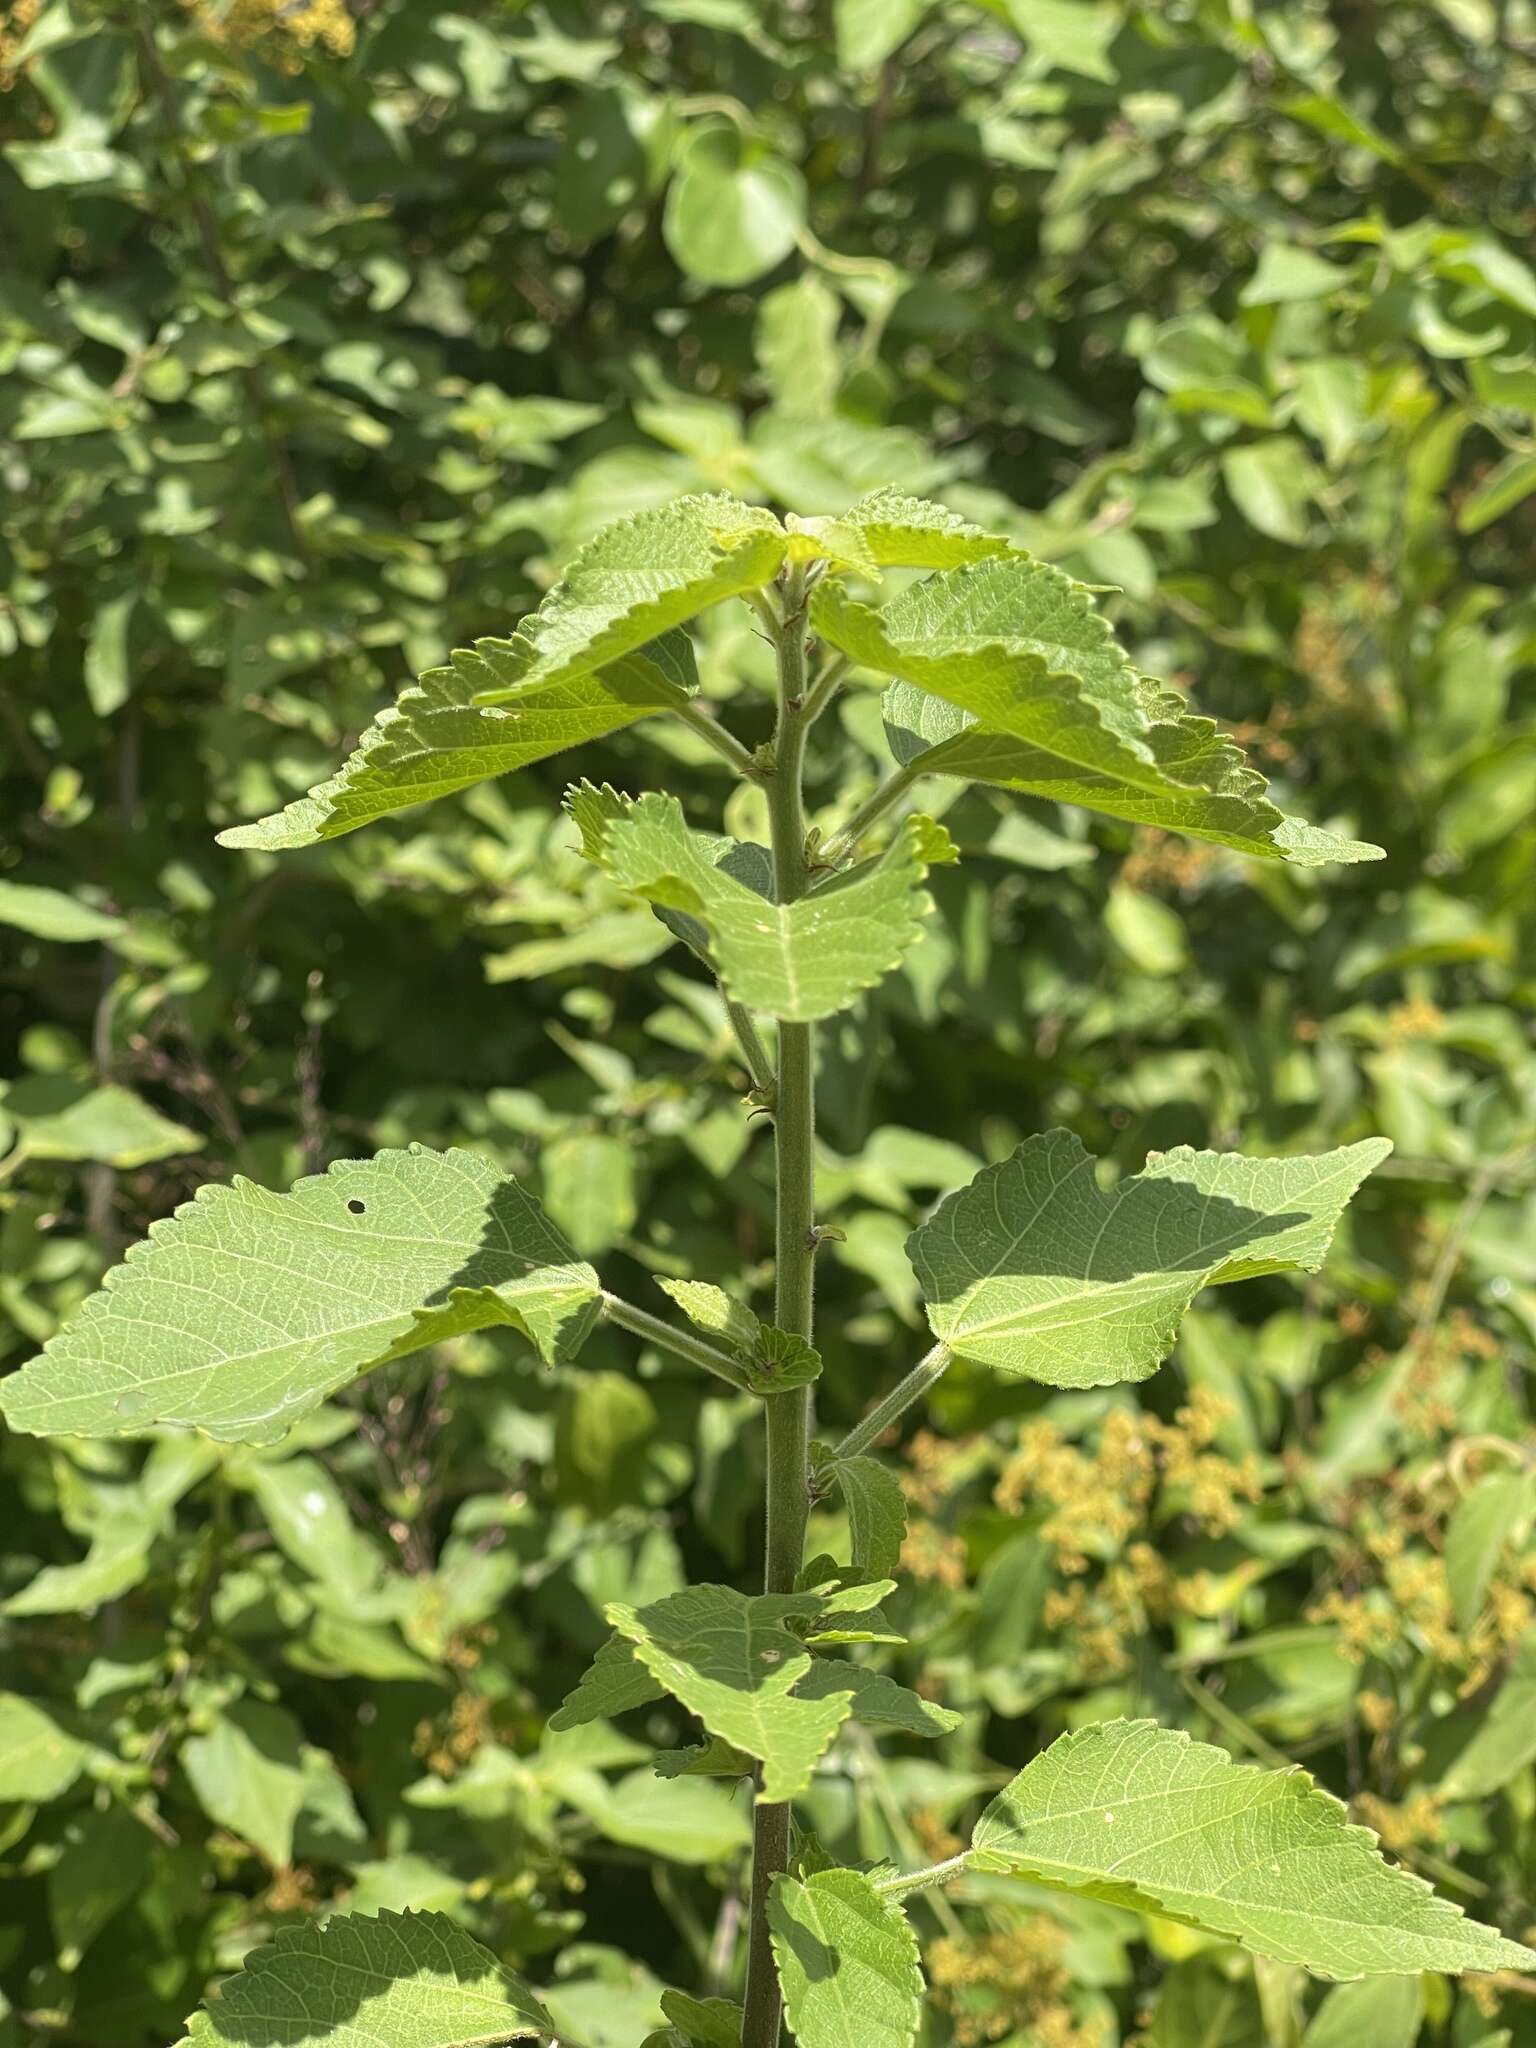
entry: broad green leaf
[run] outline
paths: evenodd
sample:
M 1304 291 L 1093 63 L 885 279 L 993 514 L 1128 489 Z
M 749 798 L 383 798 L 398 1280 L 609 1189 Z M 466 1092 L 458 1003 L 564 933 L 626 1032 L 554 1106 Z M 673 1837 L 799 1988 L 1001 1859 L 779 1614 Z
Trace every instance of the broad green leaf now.
M 1388 1140 L 1370 1139 L 1324 1155 L 1260 1159 L 1181 1148 L 1150 1156 L 1145 1170 L 1106 1192 L 1098 1183 L 1096 1164 L 1074 1133 L 1056 1130 L 1028 1138 L 1008 1159 L 984 1169 L 968 1187 L 947 1197 L 907 1245 L 935 1334 L 959 1354 L 1050 1385 L 1086 1387 L 1144 1378 L 1168 1355 L 1183 1313 L 1203 1287 L 1268 1273 L 1319 1269 L 1341 1213 L 1363 1179 L 1392 1150 Z
M 892 486 L 865 495 L 840 516 L 839 524 L 858 533 L 877 567 L 905 567 L 938 570 L 1017 552 L 1008 540 L 988 533 L 932 501 L 916 498 Z
M 757 141 L 743 136 L 733 122 L 712 120 L 695 127 L 682 142 L 663 217 L 663 234 L 670 252 L 685 272 L 706 283 L 733 287 L 748 283 L 771 269 L 791 252 L 805 219 L 805 190 L 800 171 Z
M 1500 1791 L 1536 1758 L 1536 1632 L 1527 1631 L 1515 1653 L 1501 1687 L 1479 1718 L 1470 1739 L 1454 1758 L 1437 1790 L 1446 1801 L 1487 1799 Z
M 607 1617 L 657 1683 L 698 1716 L 708 1731 L 761 1761 L 761 1800 L 789 1800 L 808 1786 L 815 1764 L 849 1713 L 851 1694 L 842 1689 L 817 1700 L 791 1698 L 792 1689 L 811 1667 L 811 1653 L 784 1625 L 788 1619 L 813 1617 L 819 1604 L 812 1594 L 745 1596 L 725 1586 L 690 1586 L 640 1609 L 614 1602 Z
M 894 1472 L 877 1458 L 859 1456 L 829 1461 L 820 1469 L 838 1485 L 849 1519 L 853 1563 L 860 1572 L 876 1579 L 896 1571 L 906 1533 L 907 1515 L 906 1497 Z
M 454 1920 L 442 1913 L 382 1912 L 376 1917 L 353 1913 L 283 1929 L 219 1987 L 218 1997 L 189 2021 L 183 2048 L 251 2048 L 252 2043 L 281 2041 L 286 2048 L 488 2048 L 492 2044 L 531 2039 L 554 2043 L 556 2024 L 531 1990 Z
M 1063 572 L 1015 551 L 939 572 L 877 611 L 850 598 L 834 579 L 824 579 L 812 596 L 812 624 L 824 638 L 863 665 L 917 687 L 888 693 L 885 719 L 897 757 L 915 770 L 977 780 L 1232 846 L 1255 856 L 1311 864 L 1379 857 L 1376 851 L 1285 817 L 1264 795 L 1265 781 L 1210 721 L 1188 713 L 1183 699 L 1135 670 L 1092 605 L 1092 593 Z
M 373 722 L 338 773 L 280 811 L 217 835 L 221 846 L 264 851 L 291 850 L 343 835 L 386 815 L 467 788 L 686 703 L 696 683 L 692 647 L 681 633 L 667 633 L 651 645 L 621 655 L 597 672 L 520 682 L 529 653 L 515 641 L 480 640 L 473 650 L 454 650 L 447 666 L 428 670 Z M 504 681 L 511 684 L 505 702 L 490 706 L 476 702 L 476 694 Z
M 788 536 L 771 513 L 726 496 L 688 496 L 608 525 L 582 549 L 534 613 L 523 619 L 506 650 L 507 673 L 487 677 L 477 685 L 479 704 L 518 703 L 524 690 L 586 675 L 634 652 L 723 599 L 763 586 L 775 576 L 785 557 Z
M 281 1706 L 268 1706 L 264 1700 L 238 1700 L 217 1715 L 210 1730 L 182 1744 L 182 1766 L 205 1816 L 256 1847 L 275 1871 L 293 1863 L 293 1836 L 303 1809 L 317 1805 L 340 1825 L 340 1834 L 358 1839 L 362 1830 L 344 1782 L 327 1754 L 306 1744 L 298 1721 Z
M 71 1816 L 64 1829 L 60 1855 L 48 1873 L 49 1910 L 62 1970 L 73 1971 L 88 1947 L 111 1918 L 138 1893 L 148 1871 L 151 1837 L 147 1828 L 119 1806 L 100 1811 L 88 1808 Z
M 1233 500 L 1251 525 L 1266 536 L 1298 547 L 1306 543 L 1310 530 L 1309 505 L 1311 494 L 1310 464 L 1299 441 L 1278 434 L 1228 450 L 1221 458 L 1222 475 Z
M 557 1732 L 599 1721 L 604 1721 L 665 1696 L 665 1689 L 636 1658 L 631 1642 L 616 1634 L 606 1641 L 582 1679 L 550 1717 L 547 1726 Z
M 767 893 L 766 859 L 761 849 L 691 832 L 677 798 L 651 794 L 634 801 L 584 783 L 569 793 L 568 806 L 582 833 L 584 848 L 617 884 L 681 920 L 669 923 L 708 957 L 728 995 L 749 1007 L 794 1022 L 809 1022 L 845 1008 L 898 964 L 920 937 L 932 902 L 922 885 L 930 864 L 954 857 L 947 835 L 927 818 L 911 818 L 881 858 L 833 878 L 791 904 L 776 904 Z
M 911 2048 L 922 2020 L 923 1985 L 916 1939 L 899 1904 L 881 1898 L 868 1876 L 845 1868 L 812 1872 L 803 1882 L 787 1875 L 774 1879 L 768 1910 L 774 1955 L 789 2025 L 801 2048 Z
M 1423 1988 L 1419 1977 L 1404 1975 L 1362 1980 L 1340 1986 L 1330 1992 L 1304 2035 L 1303 2048 L 1413 2048 L 1419 2037 L 1424 2009 Z
M 929 1740 L 952 1731 L 963 1719 L 958 1713 L 929 1701 L 884 1673 L 840 1659 L 817 1657 L 795 1689 L 797 1699 L 829 1699 L 845 1693 L 851 1695 L 849 1716 L 865 1725 L 881 1727 Z
M 13 1693 L 0 1692 L 0 1804 L 24 1802 L 42 1804 L 58 1797 L 74 1783 L 85 1763 L 86 1747 L 60 1727 L 45 1706 Z
M 1022 1770 L 985 1811 L 972 1838 L 978 1867 L 1013 1872 L 1036 1883 L 1140 1910 L 1220 1934 L 1259 1954 L 1329 1977 L 1532 1967 L 1532 1951 L 1469 1919 L 1415 1876 L 1384 1861 L 1369 1831 L 1349 1824 L 1344 1807 L 1298 1768 L 1272 1771 L 1234 1763 L 1223 1751 L 1145 1721 L 1094 1725 L 1060 1738 Z
M 126 928 L 121 919 L 103 912 L 60 890 L 0 880 L 0 924 L 13 926 L 37 937 L 68 943 L 109 941 L 122 935 Z
M 661 2002 L 663 2013 L 691 2048 L 740 2048 L 742 2020 L 741 2006 L 722 1999 L 699 2000 L 679 1991 L 669 1990 L 662 1993 Z
M 155 1529 L 141 1514 L 126 1513 L 108 1518 L 93 1533 L 88 1554 L 76 1564 L 46 1566 L 0 1605 L 0 1612 L 13 1616 L 74 1613 L 90 1614 L 140 1583 L 146 1577 Z
M 668 1780 L 647 1767 L 630 1773 L 610 1786 L 597 1771 L 562 1771 L 556 1780 L 561 1796 L 594 1823 L 605 1838 L 685 1865 L 707 1865 L 727 1859 L 751 1844 L 751 1816 L 726 1789 L 706 1776 L 690 1775 Z
M 578 1260 L 530 1195 L 485 1160 L 465 1152 L 410 1149 L 337 1164 L 280 1195 L 243 1180 L 203 1187 L 194 1200 L 160 1223 L 34 1361 L 0 1387 L 0 1407 L 12 1428 L 36 1434 L 113 1435 L 165 1423 L 197 1428 L 226 1441 L 274 1442 L 297 1418 L 366 1369 L 467 1331 L 503 1324 L 521 1331 L 549 1362 L 568 1354 L 589 1329 L 599 1288 L 593 1269 Z
M 635 1152 L 624 1140 L 607 1132 L 573 1132 L 546 1146 L 541 1157 L 541 1177 L 545 1204 L 555 1225 L 565 1233 L 576 1251 L 586 1257 L 598 1256 L 622 1241 L 636 1221 Z
M 821 1360 L 816 1350 L 797 1335 L 761 1322 L 752 1311 L 719 1288 L 707 1283 L 661 1279 L 658 1283 L 695 1325 L 719 1341 L 744 1367 L 752 1392 L 767 1393 L 808 1385 L 821 1374 Z
M 1469 1634 L 1481 1613 L 1490 1582 L 1506 1547 L 1521 1543 L 1536 1511 L 1536 1476 L 1525 1471 L 1494 1471 L 1478 1481 L 1457 1506 L 1447 1526 L 1444 1552 L 1446 1576 L 1458 1627 Z
M 0 1088 L 0 1111 L 17 1127 L 16 1151 L 26 1158 L 41 1161 L 92 1161 L 125 1170 L 203 1149 L 204 1141 L 197 1133 L 166 1118 L 130 1090 L 116 1084 L 98 1086 L 63 1075 L 29 1075 Z

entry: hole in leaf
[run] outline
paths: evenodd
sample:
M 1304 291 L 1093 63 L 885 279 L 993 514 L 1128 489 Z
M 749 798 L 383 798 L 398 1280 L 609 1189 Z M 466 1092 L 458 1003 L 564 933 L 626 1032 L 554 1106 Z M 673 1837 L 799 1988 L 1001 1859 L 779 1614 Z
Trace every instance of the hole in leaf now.
M 348 1200 L 346 1206 L 349 1212 L 355 1215 L 365 1214 L 366 1206 L 363 1200 L 354 1197 Z

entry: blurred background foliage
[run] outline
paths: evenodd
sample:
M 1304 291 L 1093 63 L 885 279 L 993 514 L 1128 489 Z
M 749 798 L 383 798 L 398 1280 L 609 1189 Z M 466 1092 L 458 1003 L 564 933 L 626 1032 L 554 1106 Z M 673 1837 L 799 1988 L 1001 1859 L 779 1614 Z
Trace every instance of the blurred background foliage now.
M 928 1202 L 1033 1129 L 1064 1122 L 1124 1168 L 1172 1142 L 1303 1150 L 1382 1131 L 1398 1146 L 1315 1283 L 1251 1282 L 1191 1316 L 1174 1367 L 1146 1388 L 1058 1395 L 955 1368 L 900 1451 L 911 1507 L 897 1669 L 967 1715 L 937 1754 L 840 1750 L 802 1816 L 845 1858 L 940 1856 L 974 1802 L 1054 1731 L 1110 1712 L 1153 1713 L 1251 1758 L 1300 1757 L 1411 1867 L 1515 1931 L 1536 1921 L 1536 1584 L 1530 1376 L 1536 1349 L 1536 821 L 1536 391 L 1531 0 L 652 0 L 16 0 L 0 14 L 0 1359 L 18 1364 L 67 1317 L 125 1245 L 209 1177 L 287 1178 L 407 1138 L 470 1145 L 534 1180 L 564 1229 L 643 1300 L 652 1274 L 765 1281 L 771 1176 L 716 997 L 570 849 L 558 761 L 283 863 L 216 852 L 212 831 L 301 793 L 415 670 L 517 617 L 604 519 L 703 487 L 824 514 L 883 482 L 931 493 L 1094 583 L 1147 667 L 1190 682 L 1307 815 L 1385 844 L 1379 866 L 1298 872 L 980 791 L 952 792 L 946 822 L 972 858 L 937 881 L 942 917 L 906 969 L 826 1038 L 823 1203 L 847 1237 L 823 1268 L 824 1418 L 850 1421 L 923 1345 L 902 1238 Z M 602 1603 L 754 1572 L 758 1454 L 751 1413 L 612 1331 L 563 1374 L 488 1336 L 374 1376 L 270 1452 L 187 1441 L 0 1443 L 0 2044 L 151 2048 L 272 1925 L 334 1904 L 444 1907 L 544 1982 L 561 2021 L 595 2048 L 634 2048 L 661 2025 L 659 1989 L 734 1983 L 743 1815 L 712 1782 L 654 1780 L 650 1750 L 682 1738 L 668 1707 L 564 1738 L 542 1724 L 602 1636 Z M 925 2043 L 1050 2048 L 1536 2043 L 1532 1985 L 1396 1980 L 1328 1992 L 1167 1925 L 981 1881 L 915 1906 L 936 1986 Z M 712 820 L 728 785 L 695 739 L 654 725 L 587 751 L 582 773 L 675 786 Z M 881 772 L 877 692 L 856 689 L 815 765 L 823 823 L 847 817 Z M 721 699 L 768 677 L 742 606 L 705 622 L 704 687 Z

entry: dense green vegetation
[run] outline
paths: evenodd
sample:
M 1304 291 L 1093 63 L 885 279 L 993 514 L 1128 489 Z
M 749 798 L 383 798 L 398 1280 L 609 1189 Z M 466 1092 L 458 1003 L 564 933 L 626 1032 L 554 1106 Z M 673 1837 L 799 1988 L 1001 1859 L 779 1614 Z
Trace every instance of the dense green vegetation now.
M 560 798 L 570 778 L 676 792 L 694 826 L 767 842 L 768 807 L 695 728 L 661 717 L 304 852 L 219 849 L 213 836 L 301 799 L 416 674 L 525 615 L 605 522 L 709 491 L 815 520 L 886 486 L 928 496 L 1091 586 L 1139 668 L 1172 681 L 1246 747 L 1282 810 L 1386 852 L 1378 863 L 1300 866 L 957 780 L 920 788 L 964 858 L 927 876 L 937 912 L 893 974 L 821 1027 L 817 1410 L 834 1441 L 931 1341 L 905 1240 L 941 1195 L 1055 1126 L 1128 1175 L 1172 1145 L 1291 1155 L 1390 1138 L 1316 1276 L 1250 1278 L 1199 1299 L 1157 1379 L 1064 1392 L 959 1359 L 885 1443 L 908 1518 L 885 1644 L 851 1652 L 961 1719 L 933 1741 L 844 1729 L 796 1811 L 832 1860 L 911 1869 L 955 1854 L 992 1796 L 1053 1738 L 1117 1717 L 1152 1718 L 1244 1761 L 1298 1759 L 1440 1893 L 1517 1939 L 1536 1923 L 1533 1045 L 1536 278 L 1527 262 L 1536 15 L 1525 0 L 1358 4 L 662 0 L 646 6 L 19 0 L 0 25 L 0 455 L 0 1360 L 20 1367 L 72 1317 L 125 1247 L 209 1181 L 270 1186 L 409 1142 L 465 1148 L 534 1189 L 576 1256 L 658 1314 L 657 1280 L 711 1279 L 771 1313 L 774 1149 L 720 995 L 631 886 L 585 858 Z M 255 1947 L 334 1908 L 441 1912 L 516 1972 L 585 2048 L 713 2042 L 672 1990 L 740 1997 L 747 1810 L 717 1780 L 652 1772 L 697 1726 L 670 1697 L 578 1729 L 549 1726 L 623 1609 L 650 1611 L 686 1584 L 761 1585 L 762 1403 L 606 1323 L 572 1361 L 509 1330 L 464 1329 L 316 1404 L 276 1443 L 189 1434 L 0 1437 L 0 2045 L 157 2048 Z M 1530 1978 L 1385 1977 L 1334 1990 L 1173 1922 L 978 1873 L 909 1902 L 929 1978 L 923 2048 L 1536 2043 Z M 849 673 L 808 754 L 809 819 L 834 844 L 886 774 L 886 651 Z M 749 748 L 771 736 L 775 656 L 736 598 L 695 624 L 701 688 Z M 847 1557 L 847 1512 L 830 1488 L 813 1510 L 810 1549 Z

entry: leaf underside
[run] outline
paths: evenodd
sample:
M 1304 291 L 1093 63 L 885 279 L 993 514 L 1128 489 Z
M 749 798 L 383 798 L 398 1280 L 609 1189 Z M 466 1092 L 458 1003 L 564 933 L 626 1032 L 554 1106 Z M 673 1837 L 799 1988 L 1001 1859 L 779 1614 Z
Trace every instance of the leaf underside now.
M 973 1837 L 980 1868 L 1004 1868 L 1037 1883 L 1153 1913 L 1221 1934 L 1258 1953 L 1333 1978 L 1424 1971 L 1526 1969 L 1536 1960 L 1531 1951 L 1470 1919 L 1412 1874 L 1383 1860 L 1369 1831 L 1349 1824 L 1345 1808 L 1299 1769 L 1271 1770 L 1236 1764 L 1222 1751 L 1146 1721 L 1096 1725 L 1062 1737 L 1028 1765 L 985 1811 Z
M 280 1195 L 243 1180 L 208 1187 L 152 1230 L 37 1358 L 0 1386 L 0 1405 L 11 1428 L 36 1434 L 114 1435 L 165 1423 L 196 1428 L 225 1441 L 273 1442 L 301 1415 L 365 1370 L 451 1336 L 500 1324 L 521 1330 L 548 1361 L 570 1355 L 590 1327 L 599 1290 L 596 1273 L 576 1256 L 533 1197 L 489 1162 L 467 1152 L 412 1149 L 337 1164 Z
M 555 2023 L 529 1988 L 444 1912 L 382 1912 L 376 1916 L 342 1914 L 282 1930 L 221 1985 L 217 1997 L 190 2021 L 181 2048 L 250 2048 L 253 2043 L 281 2042 L 287 2048 L 377 2048 L 384 2042 L 410 2048 L 479 2048 L 510 2041 L 556 2039 Z
M 907 1242 L 935 1334 L 961 1355 L 1052 1386 L 1085 1387 L 1145 1378 L 1169 1354 L 1182 1315 L 1202 1287 L 1273 1272 L 1318 1269 L 1343 1209 L 1364 1178 L 1392 1150 L 1388 1140 L 1368 1140 L 1322 1155 L 1262 1160 L 1182 1148 L 1150 1156 L 1144 1171 L 1106 1192 L 1098 1184 L 1094 1161 L 1074 1134 L 1058 1129 L 1027 1139 L 1009 1158 L 982 1171 L 968 1187 L 948 1196 Z
M 1265 781 L 1209 720 L 1190 714 L 1181 696 L 1136 671 L 1093 606 L 1092 593 L 1059 570 L 1012 550 L 935 573 L 878 610 L 854 600 L 831 578 L 818 585 L 812 601 L 812 626 L 823 638 L 864 666 L 901 680 L 886 698 L 887 725 L 898 757 L 927 771 L 978 780 L 1228 845 L 1253 856 L 1310 864 L 1380 858 L 1380 850 L 1286 818 L 1265 796 Z

